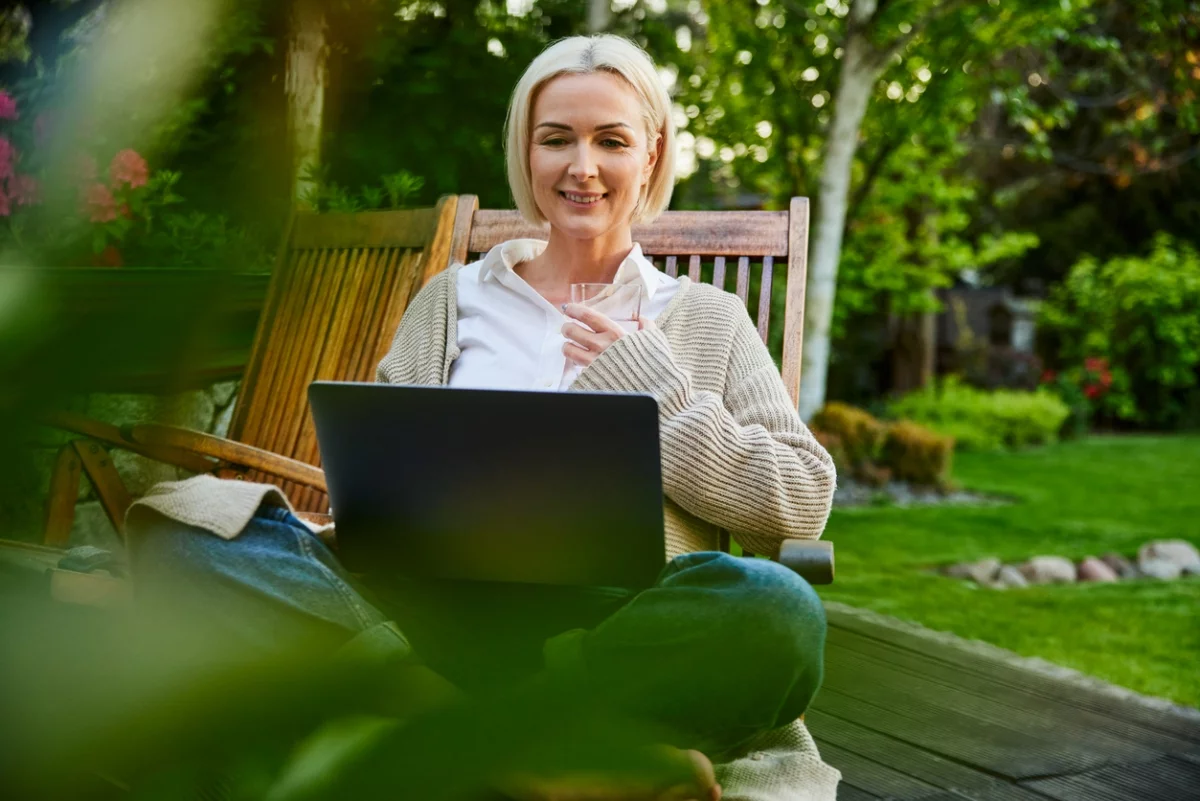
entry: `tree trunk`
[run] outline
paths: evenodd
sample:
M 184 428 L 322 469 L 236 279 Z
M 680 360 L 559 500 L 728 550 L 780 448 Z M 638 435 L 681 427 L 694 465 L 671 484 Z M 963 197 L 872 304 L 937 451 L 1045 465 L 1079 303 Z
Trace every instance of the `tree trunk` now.
M 311 178 L 321 164 L 321 145 L 325 90 L 328 75 L 327 68 L 328 45 L 326 39 L 327 25 L 321 0 L 295 0 L 292 8 L 290 33 L 287 54 L 286 91 L 288 99 L 288 127 L 292 160 L 292 179 L 293 206 L 307 206 L 305 199 L 317 185 Z
M 589 34 L 595 34 L 605 32 L 611 24 L 611 0 L 589 0 L 588 9 L 587 30 Z
M 881 65 L 868 37 L 868 28 L 876 7 L 876 0 L 855 0 L 851 8 L 849 29 L 842 60 L 842 70 L 833 104 L 831 125 L 828 132 L 816 203 L 817 210 L 809 266 L 799 409 L 801 417 L 807 420 L 824 405 L 830 350 L 830 332 L 852 167 L 859 133 Z

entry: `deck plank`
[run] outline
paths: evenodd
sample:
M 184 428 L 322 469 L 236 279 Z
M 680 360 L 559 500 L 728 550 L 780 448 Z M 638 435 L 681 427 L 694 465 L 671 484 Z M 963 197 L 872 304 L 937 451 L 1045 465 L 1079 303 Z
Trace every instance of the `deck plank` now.
M 1025 783 L 1026 786 L 1059 801 L 1127 801 L 1132 798 L 1152 798 L 1158 801 L 1196 801 L 1200 796 L 1200 765 L 1188 760 L 1167 756 L 1142 764 L 1112 766 L 1077 775 L 1051 777 Z
M 877 665 L 885 664 L 896 671 L 918 676 L 943 686 L 957 688 L 981 698 L 1001 699 L 1005 703 L 1048 720 L 1057 721 L 1067 717 L 1090 730 L 1121 738 L 1170 754 L 1196 753 L 1200 748 L 1195 741 L 1129 720 L 1126 716 L 1114 715 L 1111 710 L 1101 711 L 1073 703 L 1070 698 L 1048 697 L 1044 692 L 1024 686 L 1000 682 L 972 671 L 949 665 L 942 661 L 901 649 L 891 648 L 880 642 L 852 632 L 839 630 L 830 636 L 830 648 L 850 651 Z
M 1137 701 L 990 657 L 987 653 L 928 638 L 838 610 L 830 610 L 824 686 L 807 714 L 808 724 L 826 760 L 844 773 L 839 798 L 917 801 L 1161 801 L 1200 799 L 1200 719 L 1172 709 L 1159 710 Z
M 842 632 L 853 632 L 888 645 L 902 652 L 916 653 L 974 673 L 1010 687 L 1017 687 L 1055 699 L 1165 732 L 1200 744 L 1200 724 L 1195 720 L 1178 716 L 1164 710 L 1157 710 L 1047 675 L 996 661 L 968 649 L 960 648 L 899 629 L 878 624 L 835 609 L 827 611 L 830 625 L 830 641 L 837 641 Z
M 830 764 L 842 771 L 847 780 L 863 784 L 868 780 L 859 777 L 858 764 L 841 760 L 840 753 L 853 753 L 907 774 L 941 790 L 954 790 L 975 801 L 1044 801 L 1044 796 L 933 752 L 875 731 L 853 722 L 835 717 L 814 709 L 807 714 L 806 719 L 823 756 Z M 830 753 L 830 746 L 839 750 Z
M 827 673 L 826 686 L 871 702 L 890 705 L 915 704 L 934 710 L 966 716 L 974 720 L 1057 742 L 1078 743 L 1089 754 L 1096 754 L 1107 760 L 1137 762 L 1149 760 L 1163 752 L 1162 748 L 1143 744 L 1133 738 L 1107 732 L 1088 718 L 1089 713 L 1069 706 L 1055 710 L 1028 704 L 1018 691 L 1001 688 L 989 697 L 925 677 L 914 672 L 902 671 L 880 660 L 863 658 L 830 642 L 826 655 Z

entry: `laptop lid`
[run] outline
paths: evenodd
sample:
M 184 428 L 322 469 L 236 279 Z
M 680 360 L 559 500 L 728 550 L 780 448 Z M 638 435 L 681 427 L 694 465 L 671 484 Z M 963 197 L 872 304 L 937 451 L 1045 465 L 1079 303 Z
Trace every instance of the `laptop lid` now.
M 428 577 L 546 584 L 640 588 L 651 586 L 666 562 L 657 403 L 649 395 L 504 391 L 355 383 L 314 382 L 308 389 L 343 562 L 351 571 L 374 574 L 390 572 Z

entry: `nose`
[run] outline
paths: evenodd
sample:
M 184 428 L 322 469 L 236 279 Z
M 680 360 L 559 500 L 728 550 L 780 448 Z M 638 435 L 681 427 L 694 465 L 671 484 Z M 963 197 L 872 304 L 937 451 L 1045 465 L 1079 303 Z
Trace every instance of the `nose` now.
M 568 173 L 576 182 L 584 183 L 590 179 L 595 178 L 597 174 L 597 165 L 586 143 L 581 143 L 576 149 L 568 169 Z

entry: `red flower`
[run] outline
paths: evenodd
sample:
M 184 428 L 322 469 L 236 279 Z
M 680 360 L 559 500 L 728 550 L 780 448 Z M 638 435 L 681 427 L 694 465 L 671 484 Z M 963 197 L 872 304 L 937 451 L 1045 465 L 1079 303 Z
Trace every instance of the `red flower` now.
M 1085 369 L 1090 372 L 1099 372 L 1104 370 L 1107 368 L 1108 364 L 1107 360 L 1099 357 L 1086 358 L 1084 363 Z
M 122 184 L 128 184 L 130 188 L 138 188 L 146 185 L 148 181 L 148 166 L 145 160 L 135 151 L 131 149 L 124 149 L 115 155 L 109 167 L 109 174 L 114 186 L 118 187 Z
M 93 262 L 96 266 L 109 267 L 121 267 L 123 264 L 122 254 L 114 245 L 110 244 L 100 253 L 95 256 Z
M 1085 395 L 1090 399 L 1095 399 L 1100 396 L 1102 389 L 1098 385 L 1090 384 L 1084 388 Z
M 1113 379 L 1110 371 L 1104 370 L 1099 377 L 1100 384 L 1105 388 L 1110 387 Z
M 0 119 L 15 120 L 19 118 L 19 115 L 16 102 L 7 91 L 0 90 Z
M 1041 376 L 1041 383 L 1053 383 L 1057 378 L 1057 374 L 1054 370 L 1046 369 Z
M 116 219 L 117 211 L 114 197 L 108 187 L 99 183 L 94 183 L 86 191 L 84 202 L 85 210 L 91 222 L 108 222 Z

